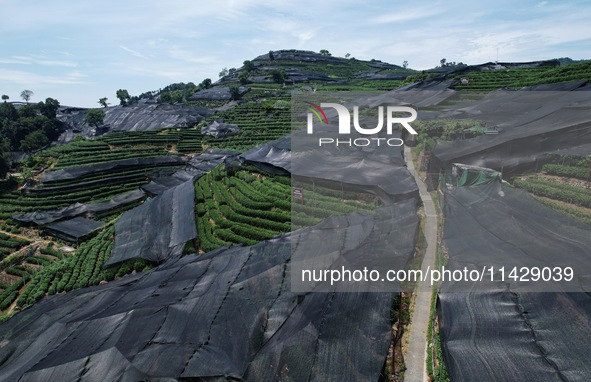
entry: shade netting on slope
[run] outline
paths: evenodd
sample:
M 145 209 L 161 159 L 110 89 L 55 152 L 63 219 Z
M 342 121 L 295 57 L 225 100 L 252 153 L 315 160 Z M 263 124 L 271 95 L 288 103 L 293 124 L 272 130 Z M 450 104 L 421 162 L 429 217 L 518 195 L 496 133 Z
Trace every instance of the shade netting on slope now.
M 440 112 L 431 118 L 476 119 L 484 122 L 488 128 L 494 128 L 499 134 L 487 134 L 473 138 L 459 141 L 439 142 L 433 151 L 429 172 L 435 176 L 441 171 L 449 171 L 452 163 L 456 162 L 495 169 L 502 172 L 505 177 L 528 171 L 538 171 L 548 159 L 549 154 L 562 154 L 573 150 L 580 152 L 580 148 L 588 147 L 591 142 L 591 91 L 580 91 L 580 82 L 564 89 L 564 84 L 554 85 L 555 92 L 550 85 L 540 90 L 497 91 L 486 94 L 479 100 L 457 105 Z M 567 91 L 574 87 L 575 91 Z M 587 149 L 586 155 L 591 154 Z
M 105 222 L 95 221 L 81 217 L 75 217 L 75 218 L 63 221 L 47 226 L 45 230 L 52 235 L 68 241 L 75 242 L 87 235 L 98 228 L 103 226 Z
M 135 158 L 124 159 L 101 163 L 71 167 L 53 171 L 45 172 L 41 178 L 42 183 L 48 182 L 77 179 L 92 174 L 107 172 L 111 172 L 150 166 L 179 165 L 183 165 L 188 161 L 188 157 L 173 155 L 167 155 L 167 156 Z
M 227 150 L 208 149 L 204 153 L 192 157 L 184 168 L 174 172 L 172 175 L 159 177 L 152 179 L 150 183 L 141 187 L 145 191 L 153 195 L 158 195 L 170 188 L 178 185 L 192 179 L 195 180 L 199 178 L 203 175 L 224 162 L 228 158 L 236 156 L 238 152 Z
M 517 382 L 552 381 L 587 381 L 591 372 L 591 361 L 588 356 L 589 340 L 591 336 L 591 298 L 586 293 L 567 293 L 513 292 L 499 285 L 496 290 L 440 294 L 438 313 L 443 353 L 448 372 L 452 381 L 513 381 Z
M 501 187 L 493 183 L 484 186 L 454 188 L 446 191 L 444 205 L 444 228 L 443 239 L 449 260 L 446 266 L 449 270 L 479 270 L 495 267 L 495 279 L 491 282 L 488 270 L 482 282 L 443 282 L 439 297 L 438 312 L 444 358 L 452 380 L 505 381 L 586 381 L 591 372 L 591 362 L 587 356 L 588 340 L 591 336 L 591 301 L 590 292 L 591 246 L 590 227 L 552 210 L 538 202 L 522 190 Z M 532 273 L 517 280 L 508 277 L 514 266 L 522 276 L 524 269 L 572 267 L 574 275 L 572 282 L 534 281 Z M 505 267 L 505 281 L 501 280 L 500 267 Z
M 176 256 L 181 254 L 184 244 L 197 236 L 194 211 L 194 190 L 193 181 L 189 180 L 177 186 L 168 189 L 157 197 L 123 214 L 115 225 L 115 243 L 111 256 L 104 265 L 110 265 L 136 258 L 141 258 L 155 262 L 160 262 L 171 256 Z
M 569 267 L 573 269 L 572 281 L 567 277 L 535 280 L 532 274 L 522 281 L 509 278 L 505 271 L 505 282 L 514 290 L 524 290 L 545 292 L 556 291 L 591 292 L 591 240 L 589 225 L 562 214 L 542 204 L 529 195 L 526 191 L 509 187 L 502 188 L 498 182 L 481 186 L 461 187 L 446 191 L 444 201 L 444 233 L 443 242 L 449 253 L 449 266 L 476 269 L 493 266 L 496 270 L 504 266 L 507 271 L 514 267 L 563 268 Z M 470 290 L 487 288 L 479 283 L 458 283 L 453 284 L 454 290 Z M 498 280 L 502 276 L 498 274 L 493 280 Z
M 142 101 L 136 104 L 125 106 L 116 106 L 104 108 L 105 114 L 104 123 L 106 128 L 103 133 L 115 131 L 140 131 L 155 130 L 172 127 L 181 128 L 192 127 L 205 118 L 212 115 L 215 111 L 194 105 L 159 103 L 151 103 Z M 80 132 L 83 136 L 90 137 L 95 136 L 94 127 L 84 123 L 84 119 L 88 109 L 80 108 L 60 107 L 56 118 L 70 128 L 59 138 L 59 142 L 66 143 L 72 140 L 74 136 L 73 131 Z
M 21 214 L 12 215 L 13 219 L 23 222 L 32 222 L 39 225 L 48 224 L 65 218 L 74 217 L 86 214 L 96 214 L 113 210 L 120 207 L 137 202 L 145 198 L 146 194 L 141 189 L 137 189 L 126 193 L 121 194 L 109 200 L 102 202 L 84 204 L 82 203 L 75 203 L 69 206 L 55 210 L 43 211 L 37 211 Z
M 282 174 L 290 174 L 295 177 L 309 181 L 326 181 L 344 189 L 373 193 L 379 197 L 385 202 L 413 198 L 418 195 L 418 189 L 414 180 L 407 169 L 399 147 L 393 147 L 387 152 L 377 152 L 366 150 L 357 150 L 353 152 L 344 154 L 338 150 L 324 150 L 310 149 L 304 140 L 308 138 L 299 132 L 254 148 L 240 155 L 243 160 L 268 172 Z M 294 139 L 297 140 L 296 149 L 292 148 Z
M 415 246 L 419 232 L 419 219 L 416 213 L 417 203 L 415 199 L 408 199 L 375 209 L 374 214 L 358 213 L 330 217 L 310 229 L 303 229 L 299 234 L 299 240 L 293 242 L 293 255 L 291 260 L 293 273 L 292 290 L 302 292 L 326 292 L 334 290 L 341 292 L 355 291 L 374 292 L 388 292 L 413 291 L 415 286 L 414 280 L 406 279 L 387 279 L 388 271 L 413 270 L 420 266 L 421 258 L 415 254 Z M 330 273 L 330 277 L 320 276 L 326 272 Z
M 171 259 L 155 269 L 129 276 L 105 285 L 78 290 L 64 295 L 48 297 L 1 325 L 0 372 L 5 381 L 77 380 L 82 381 L 111 380 L 134 381 L 149 379 L 169 380 L 320 381 L 377 381 L 384 365 L 391 336 L 390 310 L 393 296 L 388 293 L 293 293 L 290 287 L 292 241 L 306 240 L 296 232 L 250 246 L 221 249 L 202 256 L 192 255 Z M 318 233 L 331 232 L 325 222 Z M 343 224 L 342 219 L 334 218 L 332 225 Z

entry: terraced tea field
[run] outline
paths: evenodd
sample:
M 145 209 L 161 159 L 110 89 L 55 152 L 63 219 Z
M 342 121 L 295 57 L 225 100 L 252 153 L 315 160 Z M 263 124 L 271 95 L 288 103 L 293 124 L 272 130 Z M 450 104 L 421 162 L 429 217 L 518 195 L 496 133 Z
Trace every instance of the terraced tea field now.
M 535 85 L 574 81 L 591 80 L 591 63 L 586 62 L 564 66 L 552 67 L 537 67 L 533 68 L 505 69 L 485 71 L 470 71 L 452 76 L 455 79 L 466 78 L 470 81 L 466 84 L 459 83 L 453 88 L 460 90 L 490 91 L 500 89 L 517 89 Z
M 591 158 L 572 156 L 555 156 L 553 163 L 544 164 L 541 173 L 534 175 L 515 179 L 513 184 L 528 191 L 534 195 L 543 203 L 561 212 L 591 225 Z

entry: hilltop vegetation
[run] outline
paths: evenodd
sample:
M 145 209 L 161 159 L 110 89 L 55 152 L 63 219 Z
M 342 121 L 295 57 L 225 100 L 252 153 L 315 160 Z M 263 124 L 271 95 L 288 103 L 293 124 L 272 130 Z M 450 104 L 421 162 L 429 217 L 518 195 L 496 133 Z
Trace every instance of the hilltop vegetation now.
M 56 113 L 59 107 L 59 101 L 48 97 L 45 102 L 40 102 L 36 104 L 30 104 L 22 105 L 17 108 L 11 103 L 6 102 L 0 103 L 0 178 L 4 177 L 9 168 L 9 162 L 8 153 L 12 151 L 20 151 L 31 152 L 38 150 L 47 145 L 59 135 L 61 125 L 56 119 Z
M 461 73 L 449 75 L 449 77 L 459 81 L 453 88 L 459 90 L 466 90 L 489 91 L 499 89 L 515 89 L 542 84 L 547 84 L 574 81 L 591 81 L 591 62 L 581 62 L 563 66 L 543 66 L 528 68 L 510 68 L 484 71 L 480 70 L 467 70 Z M 468 83 L 462 84 L 459 80 L 462 78 L 468 79 Z

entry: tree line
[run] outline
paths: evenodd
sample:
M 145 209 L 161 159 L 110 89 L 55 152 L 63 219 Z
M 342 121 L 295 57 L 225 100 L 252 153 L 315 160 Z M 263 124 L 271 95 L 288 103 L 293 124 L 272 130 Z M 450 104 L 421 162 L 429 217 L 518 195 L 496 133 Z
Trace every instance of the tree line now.
M 31 90 L 26 90 L 21 93 L 21 97 L 28 103 L 25 105 L 21 105 L 17 107 L 11 103 L 5 102 L 10 98 L 5 95 L 1 96 L 4 102 L 0 104 L 0 177 L 4 177 L 9 169 L 9 153 L 16 151 L 32 152 L 44 147 L 59 136 L 60 131 L 62 124 L 55 118 L 60 104 L 56 99 L 50 98 L 35 104 L 29 102 L 33 94 Z

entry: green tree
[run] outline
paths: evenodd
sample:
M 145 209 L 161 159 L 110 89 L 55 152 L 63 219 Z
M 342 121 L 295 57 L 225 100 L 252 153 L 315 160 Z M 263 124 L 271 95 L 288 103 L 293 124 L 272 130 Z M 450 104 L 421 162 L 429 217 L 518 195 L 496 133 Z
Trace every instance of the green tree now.
M 84 123 L 98 128 L 104 122 L 105 112 L 101 109 L 89 109 L 84 119 Z
M 445 67 L 446 65 L 446 59 L 444 58 L 443 57 L 440 61 L 440 65 L 441 67 Z
M 177 91 L 172 92 L 171 97 L 171 103 L 181 103 L 185 101 L 185 97 L 184 92 L 180 90 L 175 90 Z
M 229 72 L 227 68 L 225 66 L 219 73 L 219 78 L 221 78 L 227 76 Z
M 28 90 L 23 90 L 20 95 L 23 100 L 25 100 L 27 105 L 30 99 L 34 94 L 32 91 Z
M 50 142 L 47 137 L 41 130 L 37 130 L 28 134 L 23 140 L 20 145 L 20 149 L 24 151 L 29 152 L 40 149 L 45 146 Z
M 211 79 L 207 78 L 201 82 L 199 86 L 203 89 L 207 89 L 211 87 L 212 86 L 212 82 Z
M 331 54 L 328 50 L 324 49 L 321 49 L 319 53 L 324 56 L 331 56 Z
M 2 95 L 2 99 L 4 102 L 5 104 L 6 102 L 9 98 L 9 96 L 7 95 Z
M 10 142 L 7 138 L 0 136 L 0 178 L 5 178 L 6 174 L 10 168 L 9 154 L 10 150 Z
M 228 70 L 228 74 L 232 75 L 233 74 L 238 70 L 235 68 L 231 68 Z
M 404 69 L 408 68 L 408 61 L 406 60 L 404 60 L 402 64 L 402 66 Z
M 284 83 L 285 77 L 285 71 L 282 69 L 274 69 L 271 73 L 271 78 L 272 78 L 274 82 L 281 84 Z
M 4 135 L 11 140 L 12 149 L 18 150 L 22 142 L 27 135 L 35 131 L 39 131 L 49 140 L 56 138 L 59 134 L 59 122 L 53 119 L 50 119 L 43 115 L 36 115 L 32 116 L 21 117 L 14 121 L 4 126 Z
M 241 71 L 238 76 L 239 83 L 244 85 L 249 83 L 248 74 L 249 73 L 245 71 Z
M 243 69 L 247 72 L 249 72 L 255 69 L 255 66 L 253 62 L 249 60 L 245 60 L 243 63 Z
M 37 105 L 26 105 L 18 108 L 18 114 L 19 118 L 34 117 L 37 115 Z
M 108 105 L 108 101 L 107 103 L 108 98 L 107 97 L 103 97 L 99 99 L 98 103 L 102 106 L 106 108 Z
M 116 96 L 120 101 L 120 105 L 122 106 L 126 106 L 130 104 L 131 98 L 127 90 L 125 89 L 120 89 L 116 91 Z
M 162 103 L 172 103 L 172 99 L 171 92 L 165 92 L 161 93 L 158 99 L 159 102 Z
M 269 58 L 272 62 L 275 59 L 274 54 L 272 50 L 270 50 L 268 54 L 269 56 Z
M 18 114 L 17 110 L 12 103 L 5 103 L 7 102 L 0 104 L 0 122 L 1 124 L 3 120 L 14 121 L 18 118 Z
M 38 103 L 38 108 L 41 113 L 41 114 L 50 119 L 55 119 L 56 117 L 57 111 L 59 108 L 60 104 L 58 100 L 51 98 L 46 98 L 45 102 L 42 102 L 42 101 Z
M 241 98 L 241 94 L 238 86 L 233 86 L 229 88 L 229 89 L 231 97 L 231 100 L 238 100 Z

